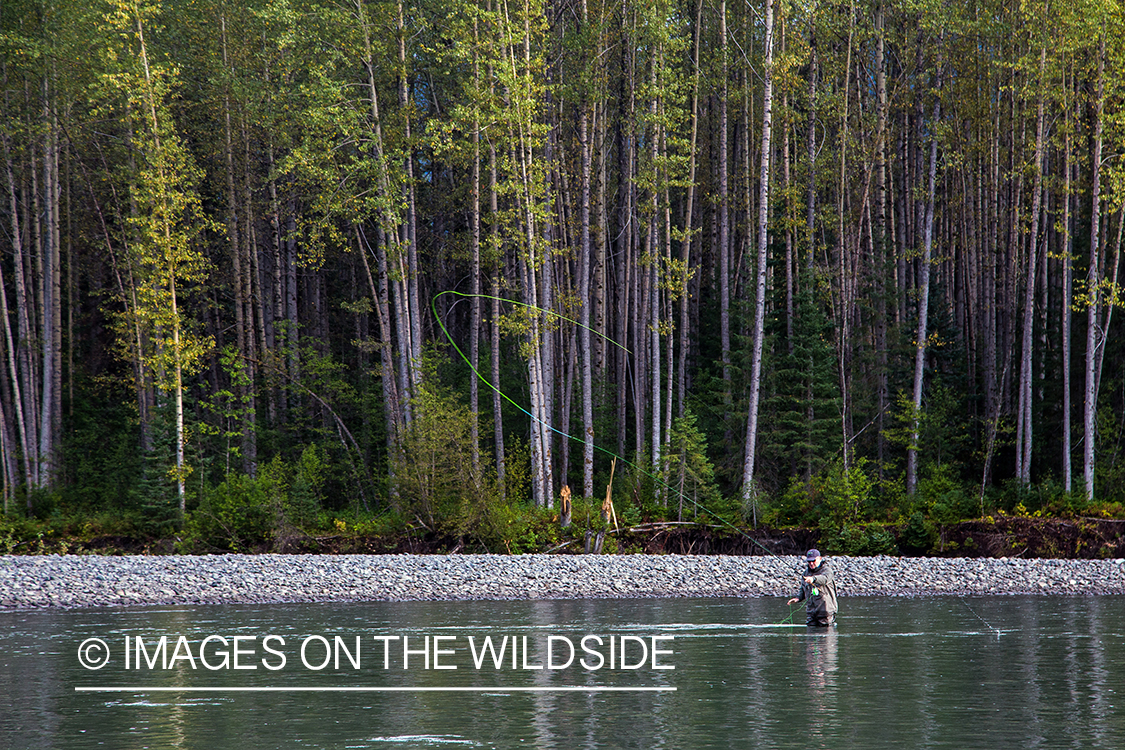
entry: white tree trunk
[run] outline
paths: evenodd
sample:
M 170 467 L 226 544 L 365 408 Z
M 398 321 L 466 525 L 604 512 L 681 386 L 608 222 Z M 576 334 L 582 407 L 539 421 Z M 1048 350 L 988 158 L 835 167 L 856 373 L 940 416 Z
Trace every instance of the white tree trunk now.
M 1103 32 L 1099 41 L 1098 71 L 1095 94 L 1094 144 L 1091 164 L 1092 170 L 1092 194 L 1089 266 L 1087 281 L 1088 306 L 1087 311 L 1087 338 L 1086 342 L 1083 435 L 1083 469 L 1086 499 L 1091 502 L 1094 498 L 1097 383 L 1096 373 L 1097 351 L 1104 341 L 1099 330 L 1100 281 L 1100 183 L 1103 136 L 1105 36 Z
M 1046 49 L 1042 46 L 1039 67 L 1040 88 L 1038 97 L 1036 127 L 1036 140 L 1033 164 L 1034 168 L 1031 225 L 1026 270 L 1018 412 L 1017 447 L 1017 481 L 1026 486 L 1030 481 L 1030 468 L 1033 438 L 1032 405 L 1034 310 L 1035 291 L 1039 250 L 1039 225 L 1042 189 L 1042 172 L 1044 129 L 1044 109 L 1043 80 L 1046 62 Z
M 923 392 L 925 356 L 928 332 L 929 285 L 936 192 L 937 142 L 935 135 L 931 137 L 927 189 L 927 197 L 923 233 L 923 247 L 918 284 L 919 298 L 918 326 L 916 331 L 914 376 L 913 383 L 913 418 L 911 442 L 908 446 L 906 488 L 908 495 L 914 495 L 917 486 L 918 472 L 918 446 L 922 396 Z M 939 57 L 938 66 L 938 99 L 934 106 L 933 122 L 935 126 L 940 120 L 941 61 Z
M 755 461 L 764 338 L 765 304 L 768 252 L 768 211 L 770 172 L 772 109 L 774 6 L 773 0 L 766 0 L 765 33 L 763 116 L 761 143 L 761 165 L 759 190 L 755 314 L 746 441 L 742 483 L 742 495 L 744 506 L 751 505 L 753 520 L 756 525 Z

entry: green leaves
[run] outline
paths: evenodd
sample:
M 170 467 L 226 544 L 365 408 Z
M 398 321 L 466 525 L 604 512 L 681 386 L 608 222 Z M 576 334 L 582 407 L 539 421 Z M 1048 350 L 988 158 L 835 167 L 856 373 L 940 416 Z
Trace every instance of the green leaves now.
M 672 491 L 668 495 L 670 503 L 677 505 L 677 518 L 682 521 L 687 515 L 694 519 L 706 518 L 708 513 L 722 517 L 729 521 L 737 519 L 737 506 L 732 503 L 725 502 L 716 482 L 714 467 L 708 456 L 707 438 L 698 427 L 698 421 L 692 410 L 686 409 L 684 415 L 674 420 L 662 458 L 664 465 L 661 482 Z

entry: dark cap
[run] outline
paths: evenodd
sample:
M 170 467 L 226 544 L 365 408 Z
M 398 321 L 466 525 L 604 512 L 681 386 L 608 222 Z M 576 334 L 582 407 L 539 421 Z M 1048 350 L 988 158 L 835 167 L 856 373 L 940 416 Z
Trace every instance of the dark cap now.
M 806 561 L 813 561 L 822 556 L 819 551 L 815 549 L 810 549 L 806 554 Z

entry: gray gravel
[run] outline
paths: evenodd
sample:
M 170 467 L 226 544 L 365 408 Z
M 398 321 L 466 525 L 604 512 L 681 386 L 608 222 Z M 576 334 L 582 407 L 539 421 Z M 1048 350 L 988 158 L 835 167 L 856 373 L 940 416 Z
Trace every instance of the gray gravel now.
M 283 555 L 221 555 L 213 556 L 0 556 L 0 609 L 173 604 L 266 603 L 322 601 L 359 601 L 789 596 L 795 594 L 802 558 L 707 556 L 454 555 L 450 556 L 382 555 L 301 556 Z M 1125 595 L 1125 560 L 924 559 L 880 556 L 859 558 L 831 557 L 841 596 L 1009 595 L 1022 594 L 1077 595 Z

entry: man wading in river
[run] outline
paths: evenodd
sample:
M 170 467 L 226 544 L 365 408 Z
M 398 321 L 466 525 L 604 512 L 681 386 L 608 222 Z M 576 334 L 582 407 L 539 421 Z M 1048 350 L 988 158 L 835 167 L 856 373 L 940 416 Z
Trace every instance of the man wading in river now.
M 836 586 L 831 568 L 816 549 L 809 549 L 806 555 L 807 571 L 803 577 L 799 595 L 788 600 L 789 605 L 806 600 L 806 625 L 811 626 L 827 627 L 834 625 L 837 608 Z

